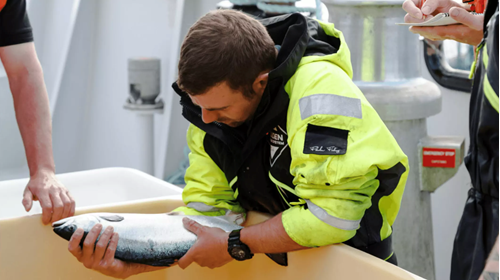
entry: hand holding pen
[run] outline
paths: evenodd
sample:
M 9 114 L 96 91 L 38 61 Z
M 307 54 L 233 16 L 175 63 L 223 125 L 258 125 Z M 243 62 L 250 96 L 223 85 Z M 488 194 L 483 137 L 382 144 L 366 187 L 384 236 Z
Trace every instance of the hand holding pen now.
M 440 13 L 447 13 L 460 24 L 443 26 L 425 27 L 420 27 L 412 26 L 409 30 L 431 40 L 442 40 L 449 39 L 476 46 L 481 42 L 483 35 L 483 26 L 484 16 L 480 14 L 471 13 L 466 9 L 470 8 L 468 4 L 463 4 L 450 0 L 406 0 L 403 4 L 403 9 L 407 12 L 405 19 L 405 23 L 417 23 L 426 21 Z

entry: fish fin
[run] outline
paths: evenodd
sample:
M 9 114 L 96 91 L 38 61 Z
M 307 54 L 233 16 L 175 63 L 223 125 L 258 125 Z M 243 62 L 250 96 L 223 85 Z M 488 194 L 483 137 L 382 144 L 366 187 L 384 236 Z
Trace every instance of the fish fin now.
M 184 213 L 180 211 L 175 211 L 177 212 L 170 212 L 166 213 L 166 215 L 171 216 L 180 216 L 185 215 Z
M 266 256 L 267 256 L 276 263 L 282 266 L 288 266 L 288 264 L 287 253 L 268 254 L 267 254 L 266 252 Z
M 124 220 L 124 217 L 123 216 L 115 215 L 109 215 L 105 216 L 98 216 L 101 218 L 107 221 L 112 222 L 119 222 Z

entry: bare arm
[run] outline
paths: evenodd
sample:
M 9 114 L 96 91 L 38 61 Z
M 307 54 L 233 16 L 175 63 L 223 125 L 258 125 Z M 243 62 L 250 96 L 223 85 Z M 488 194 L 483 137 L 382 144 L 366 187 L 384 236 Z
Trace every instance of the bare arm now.
M 301 246 L 291 239 L 284 229 L 281 218 L 283 217 L 281 213 L 267 221 L 254 226 L 246 227 L 241 231 L 240 236 L 241 241 L 249 246 L 252 253 L 280 253 L 294 251 L 302 249 L 306 249 L 310 247 Z
M 33 42 L 17 45 L 0 48 L 0 57 L 3 63 L 7 73 L 13 97 L 16 115 L 17 120 L 24 144 L 31 176 L 41 171 L 55 172 L 55 168 L 52 156 L 51 129 L 51 123 L 48 99 L 43 78 L 43 74 L 41 66 L 36 55 Z
M 34 43 L 30 42 L 0 48 L 0 56 L 8 77 L 13 98 L 16 117 L 23 141 L 30 172 L 30 182 L 25 190 L 23 204 L 27 211 L 31 210 L 33 200 L 39 200 L 43 210 L 42 221 L 46 224 L 74 214 L 75 203 L 63 185 L 56 180 L 55 173 L 55 166 L 52 154 L 52 140 L 51 136 L 52 130 L 48 98 L 43 78 L 43 72 L 35 51 Z

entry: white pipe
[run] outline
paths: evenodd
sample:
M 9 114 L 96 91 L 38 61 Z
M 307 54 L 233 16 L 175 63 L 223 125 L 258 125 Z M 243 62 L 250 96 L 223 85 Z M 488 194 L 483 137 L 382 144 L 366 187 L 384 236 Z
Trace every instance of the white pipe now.
M 135 148 L 139 150 L 140 157 L 137 158 L 138 162 L 137 163 L 138 169 L 149 174 L 153 174 L 154 170 L 154 113 L 145 114 L 137 113 L 138 123 L 137 128 L 138 144 Z

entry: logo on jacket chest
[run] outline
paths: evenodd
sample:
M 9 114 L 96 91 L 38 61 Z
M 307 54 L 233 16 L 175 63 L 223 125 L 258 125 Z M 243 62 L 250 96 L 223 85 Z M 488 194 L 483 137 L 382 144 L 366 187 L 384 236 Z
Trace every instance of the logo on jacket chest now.
M 287 139 L 287 134 L 285 130 L 281 128 L 282 127 L 278 125 L 277 127 L 273 128 L 273 130 L 269 133 L 270 155 L 270 161 L 271 167 L 275 164 L 277 160 L 288 146 Z

